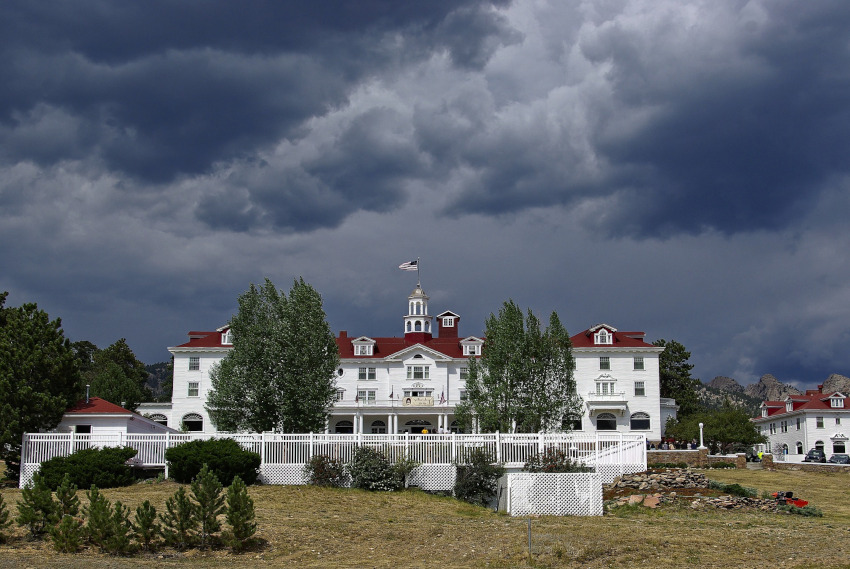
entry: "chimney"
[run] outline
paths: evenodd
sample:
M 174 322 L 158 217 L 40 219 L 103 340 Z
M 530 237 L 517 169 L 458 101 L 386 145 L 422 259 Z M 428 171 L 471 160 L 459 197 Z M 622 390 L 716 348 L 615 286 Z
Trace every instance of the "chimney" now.
M 90 385 L 88 384 L 86 384 L 86 404 L 88 404 L 90 399 Z

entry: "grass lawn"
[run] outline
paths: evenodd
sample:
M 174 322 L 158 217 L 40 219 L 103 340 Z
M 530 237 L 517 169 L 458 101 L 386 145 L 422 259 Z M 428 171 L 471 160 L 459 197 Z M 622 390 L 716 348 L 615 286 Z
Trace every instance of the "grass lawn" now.
M 532 520 L 533 559 L 529 564 L 527 551 L 528 523 L 525 518 L 512 518 L 455 501 L 418 492 L 382 493 L 307 487 L 261 486 L 249 488 L 257 509 L 258 534 L 265 542 L 263 548 L 236 556 L 224 551 L 178 553 L 170 548 L 151 555 L 117 558 L 86 550 L 74 556 L 54 553 L 47 542 L 25 542 L 19 528 L 12 529 L 16 538 L 0 549 L 0 568 L 83 567 L 87 569 L 145 567 L 205 567 L 237 569 L 243 567 L 492 567 L 656 567 L 850 567 L 850 475 L 776 471 L 706 470 L 707 477 L 724 482 L 735 482 L 765 491 L 790 490 L 824 511 L 824 518 L 737 511 L 694 511 L 685 504 L 667 506 L 658 510 L 619 508 L 616 515 L 591 518 L 536 518 Z M 103 491 L 106 496 L 134 508 L 147 498 L 162 512 L 165 500 L 178 486 L 169 482 Z M 7 489 L 2 492 L 13 513 L 21 492 Z

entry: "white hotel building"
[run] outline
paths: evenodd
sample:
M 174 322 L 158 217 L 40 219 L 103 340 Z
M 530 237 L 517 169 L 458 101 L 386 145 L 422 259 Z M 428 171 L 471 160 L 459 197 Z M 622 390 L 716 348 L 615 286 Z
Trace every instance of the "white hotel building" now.
M 468 358 L 481 356 L 486 340 L 473 336 L 463 337 L 458 333 L 460 316 L 450 310 L 433 316 L 429 313 L 428 297 L 418 284 L 408 298 L 407 314 L 403 316 L 403 335 L 394 337 L 349 336 L 345 330 L 336 338 L 341 363 L 336 375 L 337 395 L 326 430 L 333 433 L 391 433 L 450 432 L 458 430 L 454 412 L 456 404 L 464 399 Z M 667 417 L 676 415 L 675 400 L 660 398 L 659 355 L 663 349 L 645 342 L 643 332 L 621 332 L 606 324 L 599 324 L 572 337 L 577 391 L 584 401 L 581 416 L 568 419 L 575 431 L 585 433 L 603 432 L 644 433 L 648 440 L 660 440 Z M 215 331 L 189 332 L 189 342 L 168 349 L 174 356 L 172 403 L 145 403 L 138 411 L 167 426 L 208 433 L 217 432 L 205 408 L 206 396 L 211 387 L 209 373 L 212 366 L 223 358 L 232 347 L 229 329 L 225 326 Z

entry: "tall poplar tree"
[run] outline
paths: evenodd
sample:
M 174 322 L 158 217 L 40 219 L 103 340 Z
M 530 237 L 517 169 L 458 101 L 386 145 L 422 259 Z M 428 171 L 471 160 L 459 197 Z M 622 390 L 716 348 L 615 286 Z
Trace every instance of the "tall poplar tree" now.
M 316 290 L 302 279 L 296 280 L 287 297 L 268 278 L 260 288 L 254 285 L 238 298 L 239 310 L 230 323 L 234 346 L 224 359 L 210 371 L 212 390 L 208 395 L 207 410 L 219 430 L 260 432 L 274 430 L 285 432 L 306 432 L 323 430 L 336 393 L 335 374 L 339 364 L 338 350 L 334 336 L 326 320 L 321 297 Z
M 540 320 L 529 309 L 525 317 L 519 306 L 511 300 L 504 303 L 497 316 L 491 314 L 486 321 L 484 350 L 481 359 L 470 358 L 466 385 L 467 401 L 460 403 L 456 410 L 457 419 L 466 429 L 471 426 L 473 418 L 477 418 L 480 430 L 486 432 L 512 430 L 515 423 L 517 432 L 534 432 L 561 428 L 562 421 L 577 410 L 581 400 L 577 397 L 573 369 L 572 343 L 556 312 L 551 313 L 548 326 L 542 332 Z
M 8 473 L 16 478 L 19 474 L 23 433 L 54 428 L 59 422 L 63 414 L 81 395 L 81 383 L 76 356 L 64 334 L 59 319 L 49 320 L 48 314 L 32 303 L 16 307 L 4 308 L 7 292 L 0 295 L 0 457 L 5 461 Z

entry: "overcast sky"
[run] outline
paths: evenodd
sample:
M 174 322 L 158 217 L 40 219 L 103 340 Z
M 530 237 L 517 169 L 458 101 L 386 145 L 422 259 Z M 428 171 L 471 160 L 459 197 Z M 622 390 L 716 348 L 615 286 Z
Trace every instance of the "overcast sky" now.
M 397 270 L 398 263 L 421 257 L 423 289 L 431 296 L 431 314 L 451 310 L 461 315 L 461 335 L 482 335 L 485 317 L 510 298 L 544 318 L 556 310 L 571 334 L 601 322 L 686 344 L 701 380 L 730 375 L 746 385 L 766 373 L 809 388 L 834 372 L 850 376 L 850 230 L 850 3 L 843 1 L 458 1 L 127 2 L 3 1 L 0 13 L 0 289 L 11 292 L 6 305 L 34 302 L 62 321 L 67 337 L 106 346 L 123 336 L 146 364 L 169 359 L 167 348 L 187 341 L 186 331 L 221 327 L 235 311 L 237 295 L 267 276 L 284 290 L 300 275 L 321 293 L 333 331 L 366 336 L 399 335 L 416 274 Z

